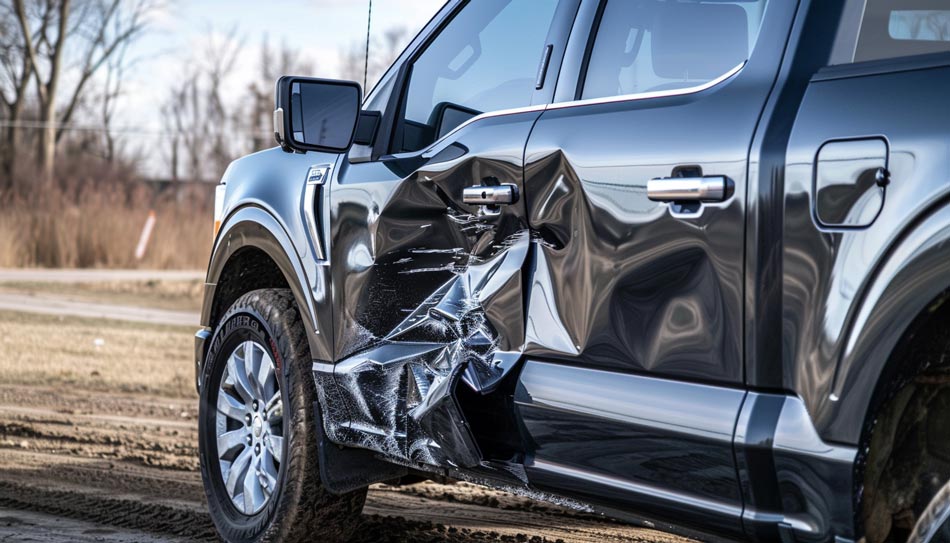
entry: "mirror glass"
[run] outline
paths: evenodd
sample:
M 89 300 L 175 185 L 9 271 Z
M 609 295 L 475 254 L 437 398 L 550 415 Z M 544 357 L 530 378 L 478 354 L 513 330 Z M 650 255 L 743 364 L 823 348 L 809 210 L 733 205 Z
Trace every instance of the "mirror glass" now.
M 359 90 L 358 86 L 301 80 L 292 83 L 291 92 L 291 132 L 294 142 L 306 145 L 334 149 L 344 150 L 350 145 L 359 112 Z

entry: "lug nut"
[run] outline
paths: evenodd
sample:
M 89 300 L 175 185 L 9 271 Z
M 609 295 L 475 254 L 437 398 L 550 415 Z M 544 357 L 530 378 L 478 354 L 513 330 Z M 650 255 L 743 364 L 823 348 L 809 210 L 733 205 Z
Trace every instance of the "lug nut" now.
M 255 445 L 255 454 L 260 454 L 260 445 L 258 444 L 259 445 Z
M 252 437 L 251 435 L 247 435 L 246 437 L 246 441 L 249 446 L 252 442 Z
M 253 411 L 254 410 L 258 410 L 259 405 L 257 401 L 255 399 L 252 404 Z
M 246 414 L 245 419 L 247 425 L 250 425 L 252 421 L 252 418 L 250 414 Z

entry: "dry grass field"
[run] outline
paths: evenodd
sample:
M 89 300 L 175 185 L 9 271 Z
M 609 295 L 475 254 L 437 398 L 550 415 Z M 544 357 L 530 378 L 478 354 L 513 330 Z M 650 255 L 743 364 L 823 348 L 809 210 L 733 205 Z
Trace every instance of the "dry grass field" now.
M 0 350 L 16 355 L 0 357 L 0 383 L 27 385 L 39 384 L 92 391 L 127 392 L 154 394 L 179 398 L 194 397 L 194 371 L 190 361 L 193 354 L 193 330 L 183 327 L 152 325 L 100 319 L 89 319 L 7 312 L 0 312 Z
M 64 198 L 51 196 L 52 200 L 38 205 L 21 202 L 9 203 L 0 207 L 0 267 L 201 269 L 206 266 L 212 243 L 212 212 L 199 206 L 157 206 L 155 226 L 146 252 L 141 260 L 135 258 L 135 249 L 150 209 L 147 204 L 132 205 L 102 197 L 92 197 L 76 202 Z

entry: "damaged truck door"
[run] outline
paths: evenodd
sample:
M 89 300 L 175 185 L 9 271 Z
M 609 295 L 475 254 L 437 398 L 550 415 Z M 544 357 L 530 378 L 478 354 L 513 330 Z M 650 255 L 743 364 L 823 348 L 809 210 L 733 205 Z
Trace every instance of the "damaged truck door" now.
M 397 107 L 388 153 L 375 160 L 341 160 L 329 182 L 330 247 L 334 308 L 334 364 L 316 362 L 313 371 L 322 393 L 326 434 L 333 442 L 377 451 L 392 460 L 448 468 L 500 468 L 502 473 L 510 472 L 518 450 L 509 394 L 495 394 L 524 351 L 524 268 L 530 244 L 522 187 L 524 147 L 541 108 L 510 112 L 510 108 L 530 106 L 536 98 L 537 60 L 545 45 L 549 24 L 538 24 L 538 17 L 553 20 L 557 1 L 530 3 L 469 3 L 402 69 L 410 71 Z M 502 51 L 493 36 L 518 32 L 525 46 Z M 490 422 L 491 430 L 480 434 L 479 425 Z M 475 118 L 483 110 L 495 113 Z
M 460 131 L 428 159 L 421 157 L 394 159 L 375 165 L 352 165 L 341 170 L 330 191 L 333 229 L 331 256 L 334 264 L 335 347 L 338 363 L 322 369 L 333 373 L 339 398 L 327 407 L 345 406 L 347 412 L 328 411 L 327 430 L 333 442 L 357 444 L 406 461 L 441 464 L 447 459 L 458 466 L 473 467 L 481 458 L 453 396 L 460 382 L 478 393 L 490 392 L 520 355 L 524 338 L 523 321 L 522 270 L 529 245 L 521 193 L 523 144 L 537 113 L 481 120 Z M 511 191 L 511 203 L 469 204 L 461 196 L 472 185 L 500 185 Z M 399 167 L 417 160 L 424 164 L 400 176 Z

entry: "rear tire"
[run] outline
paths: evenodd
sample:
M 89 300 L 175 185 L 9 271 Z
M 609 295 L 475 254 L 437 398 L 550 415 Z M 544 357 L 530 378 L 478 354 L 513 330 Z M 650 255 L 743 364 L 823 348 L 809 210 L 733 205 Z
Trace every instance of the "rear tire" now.
M 950 482 L 947 482 L 935 495 L 918 519 L 913 531 L 908 539 L 908 543 L 950 543 Z
M 231 543 L 296 542 L 305 541 L 346 542 L 357 526 L 366 495 L 366 488 L 339 497 L 323 489 L 319 472 L 317 444 L 314 435 L 314 417 L 315 385 L 310 369 L 312 362 L 305 330 L 292 295 L 288 289 L 263 289 L 250 292 L 238 299 L 221 319 L 213 336 L 202 372 L 202 388 L 199 398 L 199 447 L 201 471 L 211 517 L 222 539 Z M 222 382 L 226 374 L 230 376 L 236 363 L 228 370 L 228 360 L 245 345 L 253 345 L 258 357 L 269 355 L 275 365 L 279 388 L 277 397 L 282 406 L 282 415 L 264 415 L 267 422 L 273 420 L 272 435 L 284 438 L 274 457 L 278 460 L 276 484 L 269 480 L 256 490 L 264 503 L 255 502 L 255 507 L 246 507 L 228 491 L 224 473 L 231 471 L 218 455 L 218 439 L 221 434 L 236 427 L 246 434 L 248 450 L 264 439 L 260 422 L 256 420 L 243 429 L 232 412 L 225 428 L 218 407 L 219 395 L 228 394 L 236 412 L 245 408 L 253 416 L 252 408 L 240 405 L 242 396 L 231 391 L 223 393 Z M 250 475 L 251 463 L 247 469 L 241 481 Z M 275 380 L 272 376 L 267 382 L 272 388 Z M 241 444 L 232 449 L 243 451 Z M 239 465 L 235 457 L 231 465 Z

